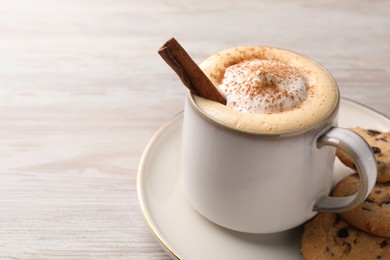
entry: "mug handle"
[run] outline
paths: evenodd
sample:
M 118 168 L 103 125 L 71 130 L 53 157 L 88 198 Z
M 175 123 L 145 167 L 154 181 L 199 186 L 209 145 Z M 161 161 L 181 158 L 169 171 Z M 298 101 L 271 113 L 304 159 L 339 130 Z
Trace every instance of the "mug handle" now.
M 314 211 L 325 212 L 344 212 L 352 209 L 365 200 L 365 199 L 371 191 L 375 184 L 377 175 L 377 166 L 374 154 L 371 148 L 365 140 L 357 134 L 351 130 L 343 128 L 336 128 L 332 128 L 317 139 L 317 147 L 320 148 L 327 145 L 334 146 L 341 149 L 351 157 L 355 165 L 360 178 L 360 187 L 356 194 L 344 197 L 334 197 L 326 196 L 320 199 L 314 206 Z

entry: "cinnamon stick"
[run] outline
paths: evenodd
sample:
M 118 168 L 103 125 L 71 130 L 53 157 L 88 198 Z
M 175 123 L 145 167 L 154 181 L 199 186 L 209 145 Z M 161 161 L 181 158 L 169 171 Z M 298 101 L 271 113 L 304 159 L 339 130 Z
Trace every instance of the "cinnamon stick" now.
M 183 83 L 192 93 L 207 99 L 215 101 L 220 103 L 226 105 L 226 100 L 217 90 L 214 85 L 199 67 L 192 59 L 177 41 L 173 38 L 171 38 L 160 48 L 158 52 L 164 60 L 176 73 L 179 77 Z

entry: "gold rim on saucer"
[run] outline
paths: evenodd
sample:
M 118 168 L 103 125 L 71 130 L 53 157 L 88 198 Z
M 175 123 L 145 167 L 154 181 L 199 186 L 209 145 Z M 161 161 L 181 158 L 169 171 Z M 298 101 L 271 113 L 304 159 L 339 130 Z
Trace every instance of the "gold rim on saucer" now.
M 137 173 L 137 187 L 138 199 L 140 204 L 141 210 L 148 225 L 151 230 L 160 243 L 163 247 L 164 251 L 174 258 L 179 260 L 183 259 L 178 253 L 174 251 L 172 246 L 168 242 L 164 240 L 161 234 L 153 223 L 151 219 L 150 213 L 145 205 L 145 199 L 143 195 L 142 179 L 143 179 L 142 173 L 144 168 L 146 158 L 150 150 L 152 145 L 159 136 L 163 132 L 171 125 L 171 123 L 177 120 L 182 116 L 183 112 L 180 112 L 173 118 L 158 129 L 152 137 L 145 148 L 140 161 L 139 166 Z

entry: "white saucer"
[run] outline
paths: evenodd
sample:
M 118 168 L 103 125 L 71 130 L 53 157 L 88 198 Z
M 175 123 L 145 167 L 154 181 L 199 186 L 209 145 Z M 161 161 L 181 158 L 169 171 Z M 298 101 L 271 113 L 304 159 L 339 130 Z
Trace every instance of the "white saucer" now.
M 174 259 L 198 260 L 205 259 L 302 259 L 300 252 L 300 238 L 302 231 L 302 226 L 290 231 L 273 234 L 261 235 L 248 234 L 231 231 L 220 227 L 203 218 L 189 205 L 183 196 L 179 183 L 179 170 L 180 146 L 183 116 L 180 114 L 167 124 L 162 127 L 153 137 L 143 153 L 138 172 L 138 196 L 143 214 L 150 228 L 166 252 Z M 342 99 L 340 108 L 339 125 L 343 127 L 353 127 L 357 126 L 384 131 L 390 131 L 390 119 L 383 115 L 353 101 Z M 336 160 L 335 166 L 336 182 L 350 171 Z

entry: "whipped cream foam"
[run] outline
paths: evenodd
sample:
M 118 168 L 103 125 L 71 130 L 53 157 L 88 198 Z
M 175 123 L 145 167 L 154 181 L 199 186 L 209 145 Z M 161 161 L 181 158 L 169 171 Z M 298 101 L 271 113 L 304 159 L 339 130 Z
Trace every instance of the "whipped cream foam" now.
M 190 94 L 189 98 L 197 109 L 211 119 L 225 126 L 251 133 L 272 134 L 289 133 L 305 129 L 330 119 L 334 116 L 339 104 L 339 93 L 337 84 L 330 74 L 320 65 L 306 56 L 293 52 L 276 48 L 261 46 L 249 46 L 229 49 L 219 52 L 207 58 L 199 66 L 213 83 L 227 99 L 228 106 Z
M 221 83 L 218 87 L 220 92 L 224 94 L 227 101 L 227 106 L 238 111 L 258 113 L 275 113 L 290 110 L 301 104 L 307 98 L 307 89 L 304 76 L 297 69 L 279 61 L 271 60 L 253 59 L 255 60 L 244 61 L 234 65 L 230 66 L 225 70 L 224 77 Z

